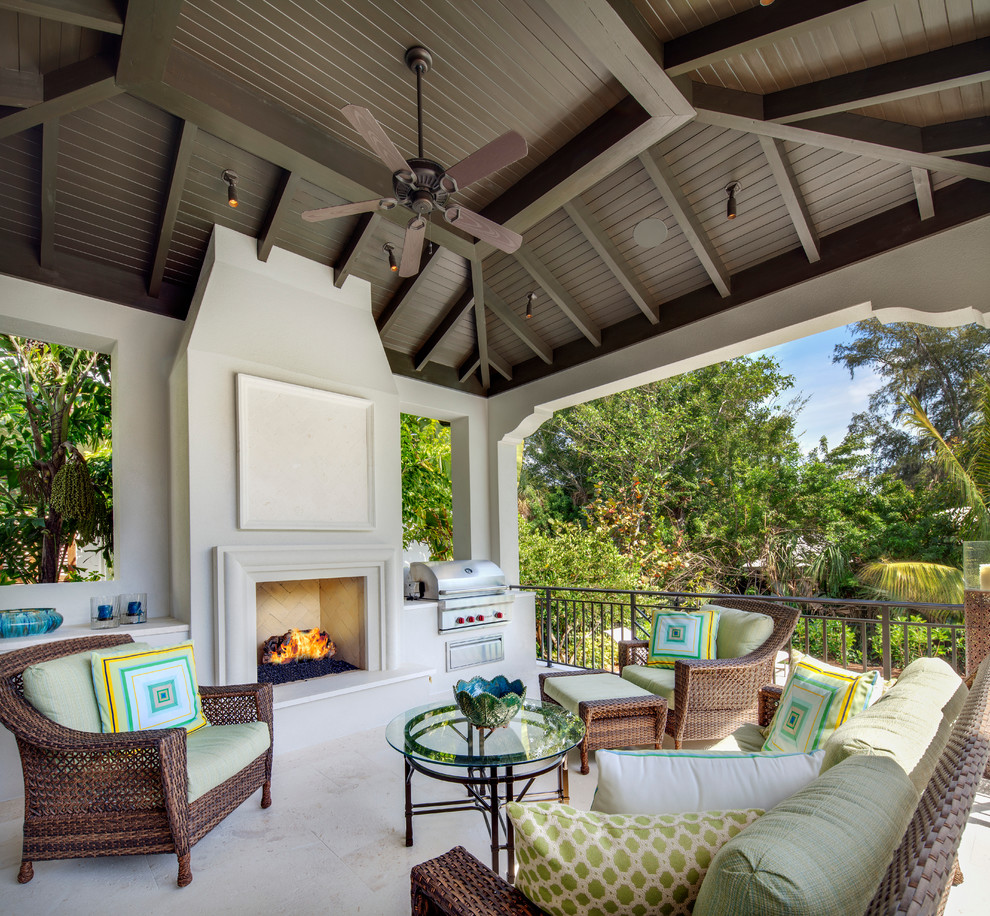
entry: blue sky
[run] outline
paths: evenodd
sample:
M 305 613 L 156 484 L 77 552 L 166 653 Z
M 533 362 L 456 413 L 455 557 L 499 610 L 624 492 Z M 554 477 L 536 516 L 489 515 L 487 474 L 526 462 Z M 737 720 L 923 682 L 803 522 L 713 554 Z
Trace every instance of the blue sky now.
M 794 376 L 795 384 L 784 398 L 785 402 L 797 395 L 808 397 L 807 403 L 797 417 L 796 431 L 804 452 L 816 447 L 821 437 L 826 435 L 830 448 L 839 445 L 845 435 L 852 415 L 866 409 L 870 394 L 883 383 L 873 371 L 857 369 L 855 379 L 851 379 L 844 365 L 831 362 L 835 344 L 848 343 L 851 338 L 847 327 L 818 334 L 752 354 L 752 356 L 768 355 L 777 359 L 783 373 Z

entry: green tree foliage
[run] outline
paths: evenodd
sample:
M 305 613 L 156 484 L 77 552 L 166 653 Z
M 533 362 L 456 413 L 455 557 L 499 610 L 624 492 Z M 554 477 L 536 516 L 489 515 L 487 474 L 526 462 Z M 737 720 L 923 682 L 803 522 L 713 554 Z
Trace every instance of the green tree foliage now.
M 400 419 L 403 510 L 403 546 L 408 547 L 411 543 L 420 542 L 429 545 L 432 560 L 453 559 L 453 532 L 450 427 L 433 419 L 402 414 Z
M 112 515 L 110 357 L 104 354 L 5 335 L 0 336 L 0 548 L 4 561 L 0 582 L 54 582 L 62 578 L 86 578 L 88 573 L 69 562 L 73 543 L 96 545 L 109 562 L 112 552 Z

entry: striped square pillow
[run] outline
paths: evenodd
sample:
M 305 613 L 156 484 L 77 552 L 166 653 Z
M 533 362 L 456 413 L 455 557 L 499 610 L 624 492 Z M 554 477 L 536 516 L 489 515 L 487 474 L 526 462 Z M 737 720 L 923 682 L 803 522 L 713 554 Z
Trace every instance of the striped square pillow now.
M 104 733 L 183 727 L 189 732 L 209 724 L 204 717 L 196 677 L 192 642 L 186 642 L 173 647 L 113 654 L 100 651 L 92 653 L 93 680 Z
M 708 609 L 696 612 L 655 612 L 652 623 L 646 664 L 653 667 L 673 668 L 677 660 L 711 659 L 716 657 L 716 639 L 720 612 L 712 606 Z

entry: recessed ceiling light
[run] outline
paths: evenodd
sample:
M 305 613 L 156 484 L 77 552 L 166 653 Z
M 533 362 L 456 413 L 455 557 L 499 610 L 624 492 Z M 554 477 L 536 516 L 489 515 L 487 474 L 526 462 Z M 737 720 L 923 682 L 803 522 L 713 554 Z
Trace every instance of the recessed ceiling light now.
M 656 247 L 663 243 L 669 233 L 664 220 L 657 218 L 648 218 L 639 222 L 635 228 L 633 238 L 637 245 L 646 248 Z

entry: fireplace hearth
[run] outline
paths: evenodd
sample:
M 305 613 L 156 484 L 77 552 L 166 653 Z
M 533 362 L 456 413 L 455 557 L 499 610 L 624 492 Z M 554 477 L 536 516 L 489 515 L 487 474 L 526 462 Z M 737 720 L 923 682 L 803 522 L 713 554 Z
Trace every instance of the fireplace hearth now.
M 280 664 L 259 664 L 257 670 L 257 679 L 259 683 L 270 683 L 274 685 L 326 677 L 350 671 L 359 670 L 356 666 L 336 657 L 328 657 L 323 659 L 302 661 Z

